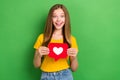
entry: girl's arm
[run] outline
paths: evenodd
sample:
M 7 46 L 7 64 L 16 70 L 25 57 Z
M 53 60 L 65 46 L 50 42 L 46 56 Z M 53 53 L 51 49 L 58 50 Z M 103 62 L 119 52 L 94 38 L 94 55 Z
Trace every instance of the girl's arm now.
M 67 53 L 70 57 L 70 66 L 72 71 L 76 71 L 78 67 L 78 63 L 77 56 L 78 50 L 75 48 L 69 48 L 67 51 Z
M 49 53 L 49 49 L 47 47 L 43 46 L 40 47 L 40 48 L 35 51 L 35 53 L 33 63 L 36 68 L 40 67 L 41 63 L 42 54 L 43 55 L 48 55 Z
M 78 61 L 76 56 L 70 56 L 70 65 L 71 69 L 73 72 L 77 70 L 78 66 Z
M 38 49 L 36 49 L 33 61 L 33 63 L 36 68 L 40 67 L 41 63 L 41 57 L 42 57 L 39 52 Z

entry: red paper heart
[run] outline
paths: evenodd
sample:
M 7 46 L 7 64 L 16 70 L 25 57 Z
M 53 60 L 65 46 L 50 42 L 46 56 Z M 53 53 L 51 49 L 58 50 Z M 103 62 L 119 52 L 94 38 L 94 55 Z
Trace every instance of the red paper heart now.
M 55 60 L 56 61 L 61 58 L 66 58 L 67 57 L 67 53 L 68 45 L 65 43 L 49 43 L 48 47 L 50 51 L 48 55 L 50 57 L 54 58 Z

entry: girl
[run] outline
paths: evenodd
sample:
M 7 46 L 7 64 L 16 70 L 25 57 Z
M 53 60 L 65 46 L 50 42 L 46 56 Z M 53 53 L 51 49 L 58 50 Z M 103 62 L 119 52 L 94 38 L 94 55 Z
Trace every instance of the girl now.
M 70 21 L 69 14 L 65 6 L 61 4 L 57 4 L 53 6 L 52 6 L 49 12 L 46 23 L 44 33 L 39 35 L 39 36 L 34 46 L 35 50 L 36 49 L 34 57 L 33 63 L 36 68 L 39 67 L 42 71 L 41 80 L 73 80 L 73 78 L 71 70 L 75 72 L 78 67 L 77 55 L 78 51 L 76 40 L 71 34 Z M 52 58 L 48 56 L 49 52 L 48 44 L 52 42 L 53 43 L 67 43 L 69 48 L 67 49 L 67 53 L 68 57 L 66 58 L 62 58 L 56 61 Z M 69 61 L 70 63 L 67 62 Z M 43 57 L 43 61 L 42 59 Z

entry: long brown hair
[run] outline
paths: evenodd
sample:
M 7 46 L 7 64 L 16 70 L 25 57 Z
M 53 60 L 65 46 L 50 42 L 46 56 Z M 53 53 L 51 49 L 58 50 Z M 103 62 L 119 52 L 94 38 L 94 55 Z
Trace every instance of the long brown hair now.
M 43 44 L 41 45 L 46 46 L 49 44 L 49 43 L 51 39 L 54 29 L 54 27 L 52 21 L 53 11 L 59 8 L 60 8 L 64 11 L 65 17 L 65 25 L 64 25 L 62 30 L 63 38 L 63 42 L 68 44 L 69 47 L 71 47 L 71 38 L 70 40 L 71 36 L 71 32 L 70 19 L 69 14 L 65 6 L 61 4 L 55 4 L 54 7 L 53 5 L 49 11 L 47 18 L 45 27 L 44 34 Z

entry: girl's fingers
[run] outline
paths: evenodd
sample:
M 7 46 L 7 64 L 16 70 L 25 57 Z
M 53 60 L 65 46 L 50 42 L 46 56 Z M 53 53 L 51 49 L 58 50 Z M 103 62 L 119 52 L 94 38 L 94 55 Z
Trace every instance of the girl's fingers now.
M 67 51 L 67 54 L 70 56 L 76 56 L 77 54 L 77 49 L 73 48 L 69 48 Z
M 47 55 L 49 52 L 49 48 L 45 47 L 43 47 L 43 46 L 39 48 L 39 53 L 42 55 Z

